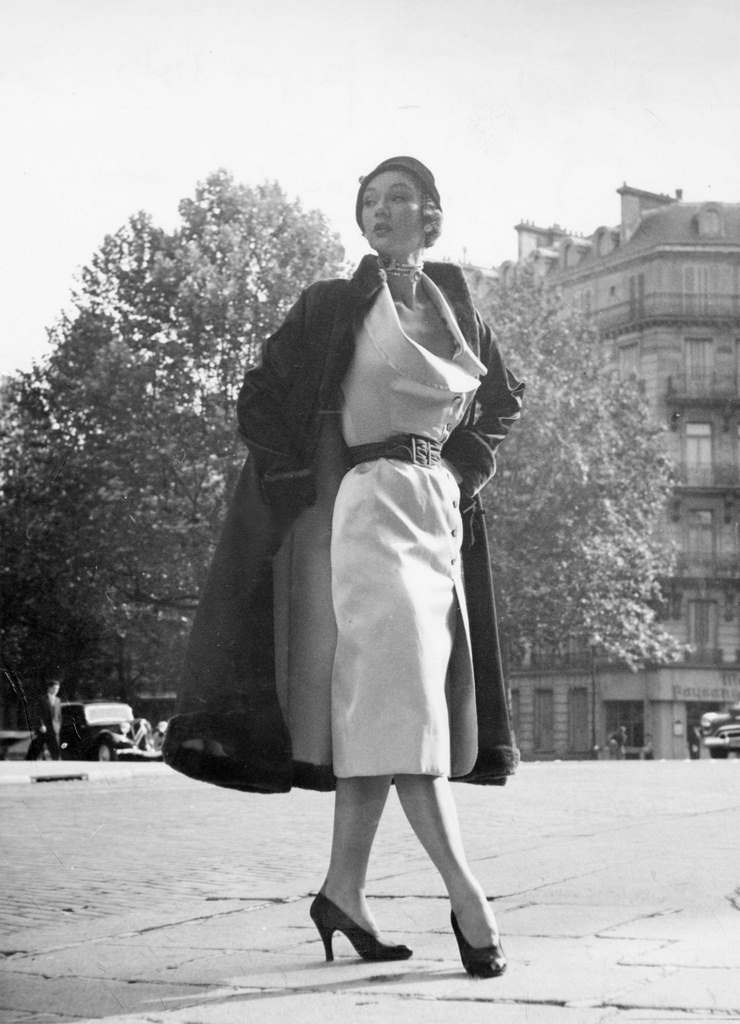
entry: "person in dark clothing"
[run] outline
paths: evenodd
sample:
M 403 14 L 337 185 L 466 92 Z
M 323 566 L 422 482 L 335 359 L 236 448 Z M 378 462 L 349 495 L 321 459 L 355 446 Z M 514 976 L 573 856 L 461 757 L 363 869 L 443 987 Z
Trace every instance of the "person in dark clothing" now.
M 628 737 L 627 730 L 624 725 L 620 725 L 618 728 L 609 738 L 608 744 L 611 759 L 624 759 L 626 754 L 626 749 Z
M 54 677 L 48 683 L 43 694 L 38 701 L 36 716 L 36 733 L 28 751 L 27 759 L 35 759 L 41 756 L 44 748 L 48 750 L 49 755 L 52 760 L 61 760 L 60 736 L 62 719 L 61 702 L 58 695 L 60 688 L 60 681 Z

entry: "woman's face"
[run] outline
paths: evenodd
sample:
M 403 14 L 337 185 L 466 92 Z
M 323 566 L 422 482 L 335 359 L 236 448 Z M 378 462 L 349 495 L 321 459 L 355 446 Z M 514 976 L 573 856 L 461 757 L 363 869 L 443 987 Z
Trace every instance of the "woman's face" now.
M 424 246 L 421 190 L 413 177 L 401 171 L 388 170 L 372 178 L 362 196 L 362 220 L 363 232 L 372 248 L 380 255 L 399 260 L 405 260 L 412 254 L 417 254 Z

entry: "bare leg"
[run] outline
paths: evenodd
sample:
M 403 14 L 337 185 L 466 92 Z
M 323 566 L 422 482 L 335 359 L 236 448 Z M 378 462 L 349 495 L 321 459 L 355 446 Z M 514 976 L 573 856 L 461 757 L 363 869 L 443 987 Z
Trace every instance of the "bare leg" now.
M 440 873 L 449 894 L 452 907 L 464 936 L 475 947 L 487 946 L 499 940 L 495 918 L 479 882 L 472 873 L 466 859 L 456 809 L 449 782 L 446 778 L 423 775 L 400 775 L 395 777 L 395 785 L 405 814 L 414 831 L 433 863 Z
M 359 925 L 381 938 L 365 898 L 366 877 L 371 848 L 387 798 L 391 780 L 391 776 L 372 776 L 337 779 L 332 846 L 329 869 L 321 891 Z

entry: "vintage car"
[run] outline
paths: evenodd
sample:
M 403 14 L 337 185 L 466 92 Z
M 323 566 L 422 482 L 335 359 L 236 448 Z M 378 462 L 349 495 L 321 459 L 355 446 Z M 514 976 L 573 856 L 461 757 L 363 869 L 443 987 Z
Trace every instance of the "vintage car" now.
M 701 716 L 700 728 L 703 742 L 712 758 L 727 758 L 734 750 L 740 757 L 740 701 L 724 712 L 708 712 Z
M 63 702 L 60 741 L 63 760 L 97 760 L 101 761 L 130 760 L 145 761 L 162 759 L 161 751 L 155 750 L 152 743 L 151 728 L 144 719 L 135 719 L 132 708 L 128 704 L 116 702 L 95 701 L 91 702 Z

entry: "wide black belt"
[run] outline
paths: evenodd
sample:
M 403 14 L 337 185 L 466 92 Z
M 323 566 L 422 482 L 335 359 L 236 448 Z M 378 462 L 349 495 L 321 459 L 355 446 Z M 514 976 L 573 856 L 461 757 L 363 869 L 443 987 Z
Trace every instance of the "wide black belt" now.
M 442 443 L 419 435 L 409 434 L 394 435 L 384 441 L 351 447 L 349 451 L 354 466 L 363 462 L 375 460 L 381 458 L 396 459 L 428 467 L 439 464 L 442 456 Z

